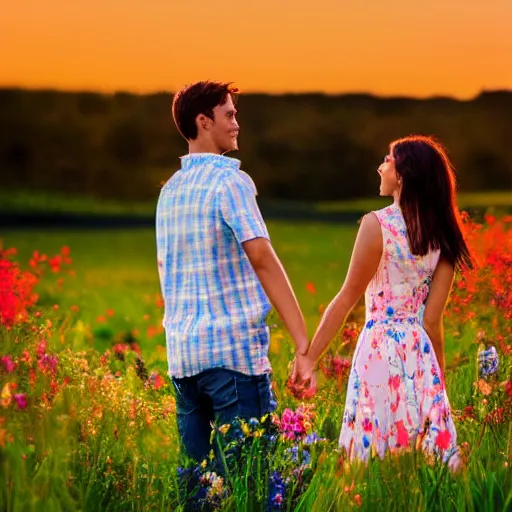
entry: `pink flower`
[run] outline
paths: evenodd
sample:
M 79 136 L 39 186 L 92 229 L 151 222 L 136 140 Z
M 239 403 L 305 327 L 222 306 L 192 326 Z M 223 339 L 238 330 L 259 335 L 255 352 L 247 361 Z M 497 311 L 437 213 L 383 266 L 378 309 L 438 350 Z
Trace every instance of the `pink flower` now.
M 12 361 L 10 356 L 8 355 L 7 355 L 0 358 L 0 361 L 4 369 L 7 373 L 11 373 L 15 370 L 17 365 Z
M 290 409 L 285 409 L 282 414 L 280 427 L 284 437 L 291 440 L 298 439 L 306 435 L 307 431 L 311 426 L 311 422 L 314 414 L 309 409 L 302 406 L 300 406 L 295 413 Z
M 441 449 L 444 450 L 448 449 L 450 446 L 451 439 L 451 435 L 449 431 L 445 429 L 445 430 L 440 430 L 437 436 L 435 444 Z
M 21 393 L 19 394 L 14 394 L 13 398 L 17 403 L 18 409 L 22 410 L 26 408 L 28 404 L 28 402 L 27 397 L 25 393 Z
M 332 365 L 334 373 L 337 375 L 343 374 L 351 368 L 351 362 L 349 359 L 340 357 L 334 357 L 332 361 Z
M 38 345 L 37 350 L 37 355 L 38 357 L 42 357 L 46 352 L 47 345 L 46 340 L 43 339 Z
M 38 361 L 37 363 L 42 372 L 45 373 L 48 371 L 55 372 L 57 364 L 57 357 L 56 355 L 52 355 L 44 354 Z
M 363 428 L 365 432 L 371 432 L 372 430 L 372 421 L 367 418 L 366 417 L 363 421 Z

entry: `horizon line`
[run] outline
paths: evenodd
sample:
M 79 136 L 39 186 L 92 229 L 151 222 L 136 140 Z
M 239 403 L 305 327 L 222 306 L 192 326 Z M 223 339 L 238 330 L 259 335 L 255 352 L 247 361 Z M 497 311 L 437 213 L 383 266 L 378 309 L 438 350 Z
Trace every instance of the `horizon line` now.
M 473 96 L 469 98 L 446 94 L 435 94 L 423 96 L 419 96 L 403 94 L 382 94 L 366 91 L 360 91 L 330 92 L 318 90 L 290 91 L 283 91 L 279 92 L 273 91 L 251 90 L 242 90 L 238 93 L 243 96 L 247 95 L 260 95 L 280 97 L 281 96 L 322 96 L 329 97 L 352 96 L 360 96 L 373 97 L 379 99 L 398 99 L 429 100 L 444 99 L 463 102 L 469 102 L 474 100 L 485 94 L 493 94 L 499 93 L 512 94 L 512 87 L 510 88 L 499 88 L 489 89 L 483 88 Z M 109 90 L 76 87 L 64 88 L 57 86 L 33 86 L 9 84 L 4 84 L 0 83 L 0 90 L 10 89 L 31 92 L 85 93 L 102 95 L 103 96 L 114 96 L 117 94 L 127 94 L 135 96 L 149 96 L 161 94 L 168 94 L 173 95 L 177 92 L 165 88 L 143 91 L 132 90 L 124 88 Z

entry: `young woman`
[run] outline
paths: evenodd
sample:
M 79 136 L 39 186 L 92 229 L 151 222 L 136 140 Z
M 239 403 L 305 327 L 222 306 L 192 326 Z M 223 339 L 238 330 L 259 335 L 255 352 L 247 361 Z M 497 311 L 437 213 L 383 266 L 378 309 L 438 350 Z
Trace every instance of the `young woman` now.
M 411 136 L 393 142 L 378 171 L 381 178 L 380 195 L 394 197 L 393 205 L 366 215 L 363 219 L 358 233 L 345 283 L 327 308 L 306 355 L 297 357 L 294 379 L 314 385 L 313 367 L 361 296 L 365 291 L 366 311 L 366 324 L 360 335 L 353 358 L 339 443 L 347 450 L 350 459 L 367 460 L 371 453 L 384 457 L 386 450 L 415 446 L 438 454 L 453 467 L 458 464 L 456 435 L 444 382 L 444 352 L 443 315 L 456 267 L 471 266 L 471 257 L 461 231 L 458 211 L 455 200 L 455 181 L 453 168 L 443 147 L 431 137 Z

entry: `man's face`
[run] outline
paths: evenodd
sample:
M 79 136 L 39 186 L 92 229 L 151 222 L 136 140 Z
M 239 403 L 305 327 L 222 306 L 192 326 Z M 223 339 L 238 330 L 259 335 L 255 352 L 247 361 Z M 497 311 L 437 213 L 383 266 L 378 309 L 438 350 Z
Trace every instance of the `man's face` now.
M 213 109 L 214 119 L 211 134 L 212 139 L 218 147 L 221 154 L 230 151 L 238 149 L 238 142 L 239 126 L 236 120 L 237 111 L 233 103 L 231 95 L 228 95 L 226 102 L 222 105 L 218 105 Z

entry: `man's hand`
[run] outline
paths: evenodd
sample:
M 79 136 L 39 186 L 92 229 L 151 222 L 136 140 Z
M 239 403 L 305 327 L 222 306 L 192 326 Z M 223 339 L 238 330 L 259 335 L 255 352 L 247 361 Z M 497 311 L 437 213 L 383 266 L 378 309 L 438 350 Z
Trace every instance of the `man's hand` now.
M 314 372 L 315 361 L 308 357 L 308 355 L 302 355 L 298 353 L 293 365 L 291 375 L 288 384 L 290 391 L 298 398 L 312 398 L 316 393 L 317 389 L 316 376 Z

